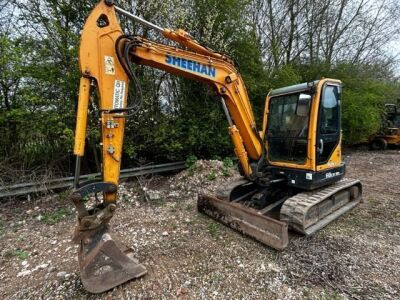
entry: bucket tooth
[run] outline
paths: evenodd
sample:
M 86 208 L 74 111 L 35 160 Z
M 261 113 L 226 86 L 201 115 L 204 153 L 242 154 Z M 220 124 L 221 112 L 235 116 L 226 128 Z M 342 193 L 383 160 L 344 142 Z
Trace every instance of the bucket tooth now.
M 113 240 L 107 229 L 103 229 L 93 234 L 89 237 L 86 237 L 81 240 L 78 258 L 80 269 L 82 282 L 86 290 L 92 293 L 101 293 L 132 279 L 139 278 L 147 273 L 147 269 L 133 257 L 133 250 L 118 242 Z

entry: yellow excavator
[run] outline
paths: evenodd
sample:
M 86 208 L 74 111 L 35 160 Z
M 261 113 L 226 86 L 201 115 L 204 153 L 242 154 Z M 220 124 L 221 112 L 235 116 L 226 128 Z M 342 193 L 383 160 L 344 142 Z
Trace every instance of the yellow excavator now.
M 360 181 L 344 178 L 345 166 L 341 159 L 341 133 L 340 112 L 342 89 L 340 80 L 324 79 L 273 90 L 267 94 L 261 131 L 257 130 L 250 102 L 243 79 L 228 56 L 203 46 L 183 30 L 164 29 L 141 18 L 119 7 L 111 0 L 101 0 L 91 12 L 82 30 L 79 57 L 81 74 L 74 151 L 76 158 L 75 182 L 71 198 L 76 208 L 78 216 L 74 239 L 80 246 L 78 258 L 83 285 L 89 292 L 100 293 L 134 278 L 138 278 L 146 274 L 146 268 L 135 259 L 133 251 L 112 238 L 108 224 L 116 210 L 125 119 L 138 109 L 137 99 L 130 100 L 129 86 L 137 92 L 140 88 L 132 66 L 145 65 L 207 84 L 212 87 L 219 97 L 229 125 L 228 130 L 232 140 L 242 178 L 229 184 L 214 195 L 198 195 L 198 210 L 235 229 L 275 249 L 284 249 L 288 243 L 288 228 L 309 236 L 361 202 L 362 187 Z M 98 90 L 101 120 L 102 172 L 103 178 L 102 182 L 79 183 L 80 165 L 84 152 L 89 100 L 91 91 L 94 87 Z M 179 46 L 169 46 L 148 40 L 143 37 L 124 34 L 120 27 L 117 14 L 148 27 Z M 99 193 L 103 195 L 102 202 L 88 208 L 84 200 Z
M 400 146 L 400 110 L 399 106 L 394 103 L 387 103 L 384 107 L 384 113 L 382 117 L 382 122 L 381 127 L 379 133 L 371 137 L 369 143 L 371 150 L 386 150 L 389 146 L 396 147 Z

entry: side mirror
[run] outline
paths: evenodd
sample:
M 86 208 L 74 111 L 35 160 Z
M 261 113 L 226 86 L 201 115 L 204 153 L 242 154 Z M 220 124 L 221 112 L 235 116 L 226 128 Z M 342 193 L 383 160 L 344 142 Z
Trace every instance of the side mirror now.
M 307 117 L 309 114 L 309 109 L 312 96 L 308 94 L 300 93 L 298 98 L 296 110 L 296 115 L 303 117 Z

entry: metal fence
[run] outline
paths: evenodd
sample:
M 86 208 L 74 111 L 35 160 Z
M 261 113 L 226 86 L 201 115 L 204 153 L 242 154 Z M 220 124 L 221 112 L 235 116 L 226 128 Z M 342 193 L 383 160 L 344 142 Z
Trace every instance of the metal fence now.
M 0 187 L 0 198 L 14 197 L 34 193 L 39 193 L 54 190 L 67 189 L 73 186 L 74 177 L 65 177 L 67 178 L 54 179 L 43 182 L 32 182 Z M 120 175 L 121 179 L 150 174 L 153 174 L 181 170 L 185 168 L 185 162 L 184 161 L 154 165 L 147 165 L 145 166 L 121 170 Z M 94 173 L 80 176 L 80 181 L 101 179 L 101 173 Z

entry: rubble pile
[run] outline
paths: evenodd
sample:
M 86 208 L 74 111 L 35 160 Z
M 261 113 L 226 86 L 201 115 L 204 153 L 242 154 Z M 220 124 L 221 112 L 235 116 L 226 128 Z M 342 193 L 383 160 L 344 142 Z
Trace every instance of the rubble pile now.
M 196 200 L 199 193 L 203 193 L 214 194 L 220 186 L 225 186 L 229 181 L 234 180 L 240 177 L 238 170 L 232 163 L 227 163 L 217 160 L 198 160 L 191 166 L 181 172 L 167 178 L 163 176 L 153 176 L 150 178 L 138 179 L 140 182 L 128 182 L 120 184 L 119 193 L 119 197 L 123 200 L 130 202 L 135 202 L 138 207 L 141 202 L 155 203 L 169 201 L 179 201 Z

